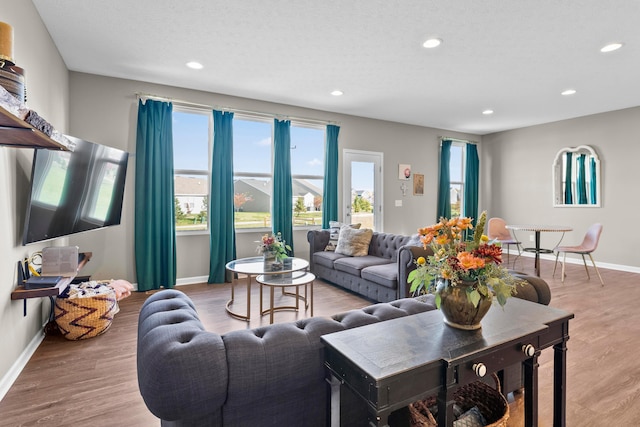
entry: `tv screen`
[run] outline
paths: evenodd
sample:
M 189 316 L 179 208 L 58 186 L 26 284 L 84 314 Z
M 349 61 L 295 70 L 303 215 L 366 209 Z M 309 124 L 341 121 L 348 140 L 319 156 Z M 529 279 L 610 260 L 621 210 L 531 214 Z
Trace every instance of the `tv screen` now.
M 124 151 L 72 137 L 66 136 L 75 146 L 74 151 L 61 151 L 42 149 L 36 149 L 34 153 L 29 200 L 27 208 L 23 239 L 23 244 L 27 244 L 100 228 L 120 224 L 128 153 Z

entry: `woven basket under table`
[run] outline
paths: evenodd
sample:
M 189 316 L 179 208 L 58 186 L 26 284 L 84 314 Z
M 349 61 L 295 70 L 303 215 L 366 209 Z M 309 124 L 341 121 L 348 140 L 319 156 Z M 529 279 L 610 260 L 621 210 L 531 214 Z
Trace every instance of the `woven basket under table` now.
M 509 408 L 508 403 L 501 391 L 500 383 L 496 374 L 492 374 L 495 384 L 495 388 L 484 382 L 478 381 L 459 387 L 454 393 L 454 400 L 461 408 L 465 412 L 474 407 L 477 406 L 487 422 L 487 427 L 506 427 L 509 416 Z M 412 403 L 409 407 L 410 418 L 412 427 L 437 427 L 437 423 L 435 419 L 428 409 L 436 404 L 436 396 L 431 396 L 424 400 Z M 456 423 L 456 425 L 464 426 L 464 424 Z
M 80 340 L 95 337 L 107 331 L 111 325 L 115 314 L 119 311 L 115 290 L 108 293 L 91 296 L 75 298 L 66 298 L 58 297 L 55 301 L 54 312 L 56 324 L 65 338 L 71 340 Z

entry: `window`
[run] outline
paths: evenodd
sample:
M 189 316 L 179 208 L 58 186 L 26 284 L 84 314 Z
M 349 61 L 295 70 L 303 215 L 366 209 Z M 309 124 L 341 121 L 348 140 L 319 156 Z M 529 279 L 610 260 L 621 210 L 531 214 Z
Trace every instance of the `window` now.
M 464 198 L 464 187 L 465 145 L 464 143 L 453 142 L 451 146 L 450 157 L 450 169 L 449 173 L 450 177 L 450 191 L 451 217 L 459 217 L 462 213 L 462 202 Z
M 208 111 L 174 107 L 173 118 L 173 141 L 176 232 L 208 230 L 208 205 L 212 128 L 212 114 Z M 235 114 L 233 122 L 233 145 L 234 191 L 235 229 L 271 228 L 273 144 L 273 120 L 252 116 Z M 324 146 L 325 132 L 324 127 L 291 125 L 292 205 L 294 227 L 321 225 L 324 172 Z
M 271 228 L 273 143 L 272 139 L 273 129 L 272 122 L 249 117 L 239 117 L 235 115 L 233 124 L 234 140 L 234 195 L 235 229 Z M 325 132 L 322 128 L 292 125 L 290 131 L 291 140 L 292 206 L 294 227 L 299 226 L 320 225 L 322 216 L 322 204 L 324 165 L 324 144 Z
M 240 118 L 236 115 L 233 121 L 233 145 L 234 191 L 235 229 L 260 228 L 266 228 L 271 227 L 272 173 L 272 122 Z
M 212 120 L 210 112 L 184 109 L 174 109 L 172 118 L 173 134 L 174 178 L 176 231 L 193 231 L 208 230 L 208 225 L 209 163 L 211 156 L 209 151 Z
M 325 130 L 315 127 L 304 127 L 291 125 L 291 155 L 293 226 L 305 226 L 322 225 L 322 204 L 324 173 L 324 148 Z

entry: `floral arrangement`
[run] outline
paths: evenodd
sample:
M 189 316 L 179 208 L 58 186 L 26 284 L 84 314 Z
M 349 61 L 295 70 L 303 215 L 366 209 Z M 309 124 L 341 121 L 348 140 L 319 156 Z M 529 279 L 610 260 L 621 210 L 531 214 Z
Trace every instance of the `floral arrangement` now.
M 429 247 L 434 251 L 432 256 L 418 258 L 415 263 L 418 267 L 409 274 L 408 280 L 411 284 L 410 290 L 414 295 L 424 293 L 433 293 L 436 297 L 435 302 L 439 309 L 441 301 L 441 293 L 449 288 L 460 288 L 465 290 L 468 301 L 476 307 L 482 298 L 492 299 L 494 295 L 500 305 L 504 306 L 508 298 L 516 293 L 516 286 L 519 280 L 510 274 L 502 265 L 502 250 L 500 244 L 495 241 L 489 241 L 488 237 L 482 234 L 486 221 L 486 212 L 482 212 L 471 239 L 464 239 L 465 231 L 474 229 L 470 218 L 441 218 L 439 223 L 418 230 L 424 249 Z
M 269 252 L 273 253 L 277 261 L 281 261 L 288 257 L 287 251 L 291 251 L 291 247 L 282 239 L 281 233 L 277 233 L 276 235 L 271 234 L 266 234 L 262 236 L 260 243 L 257 248 L 257 252 L 263 254 Z

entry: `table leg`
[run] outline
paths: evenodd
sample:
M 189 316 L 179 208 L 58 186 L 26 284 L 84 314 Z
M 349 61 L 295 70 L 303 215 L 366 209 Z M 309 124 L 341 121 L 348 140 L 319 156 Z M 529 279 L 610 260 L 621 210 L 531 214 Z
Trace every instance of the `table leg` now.
M 565 339 L 561 343 L 554 345 L 554 418 L 553 427 L 566 427 L 566 421 L 566 355 L 567 349 Z
M 338 378 L 331 374 L 330 379 L 326 379 L 330 387 L 330 427 L 340 427 L 340 389 L 342 382 Z
M 535 231 L 535 249 L 536 247 L 535 256 L 535 268 L 536 276 L 540 277 L 540 252 L 541 248 L 540 237 L 540 231 Z
M 450 385 L 455 383 L 454 376 L 454 371 L 453 367 L 449 366 L 445 369 L 445 380 L 441 389 L 437 396 L 438 413 L 437 424 L 439 426 L 451 427 L 454 419 L 453 409 L 453 405 L 455 401 L 453 395 L 453 387 Z
M 274 287 L 272 286 L 270 286 L 270 306 L 269 310 L 270 314 L 270 324 L 273 324 L 274 316 Z
M 313 289 L 314 283 L 315 282 L 311 281 L 310 286 L 310 316 L 313 317 Z
M 537 350 L 534 356 L 524 361 L 524 376 L 525 400 L 524 404 L 525 408 L 525 427 L 534 427 L 538 425 L 538 366 L 539 368 L 538 358 L 540 354 L 540 350 Z
M 239 314 L 231 310 L 230 306 L 234 303 L 235 295 L 235 281 L 232 281 L 231 286 L 231 298 L 226 304 L 225 308 L 228 314 L 234 317 L 242 320 L 249 321 L 250 319 L 250 315 L 251 283 L 251 275 L 247 275 L 247 304 L 246 315 Z

